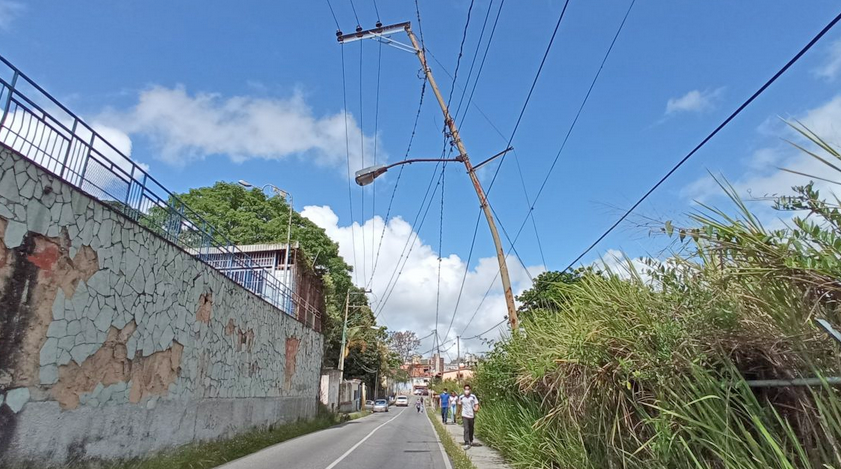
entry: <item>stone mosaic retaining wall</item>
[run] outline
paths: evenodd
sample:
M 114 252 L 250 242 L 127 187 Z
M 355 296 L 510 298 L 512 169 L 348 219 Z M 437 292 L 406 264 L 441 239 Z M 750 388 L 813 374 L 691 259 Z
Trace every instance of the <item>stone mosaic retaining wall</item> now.
M 71 459 L 135 457 L 164 447 L 228 435 L 253 426 L 310 417 L 315 415 L 322 350 L 322 336 L 281 312 L 211 268 L 12 151 L 0 145 L 0 463 L 24 459 L 60 463 Z

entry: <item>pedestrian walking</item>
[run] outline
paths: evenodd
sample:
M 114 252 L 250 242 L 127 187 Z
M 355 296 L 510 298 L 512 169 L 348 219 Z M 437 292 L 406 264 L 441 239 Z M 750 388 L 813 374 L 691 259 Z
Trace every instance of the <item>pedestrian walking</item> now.
M 464 449 L 467 450 L 472 446 L 474 438 L 474 430 L 475 416 L 479 409 L 479 402 L 478 397 L 471 393 L 471 386 L 468 384 L 464 384 L 463 394 L 458 397 L 458 402 L 461 407 L 461 414 L 463 422 L 464 434 Z
M 450 392 L 449 405 L 450 403 L 450 414 L 452 417 L 452 423 L 455 424 L 457 423 L 457 398 L 456 391 L 454 390 Z
M 449 405 L 450 395 L 445 388 L 440 395 L 440 399 L 441 413 L 443 424 L 447 424 L 447 420 L 449 409 Z

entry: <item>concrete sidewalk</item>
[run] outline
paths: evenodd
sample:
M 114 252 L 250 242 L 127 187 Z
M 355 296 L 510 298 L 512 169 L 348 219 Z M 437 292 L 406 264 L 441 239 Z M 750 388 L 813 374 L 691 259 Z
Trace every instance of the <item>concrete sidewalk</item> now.
M 474 446 L 465 451 L 471 461 L 477 469 L 512 469 L 499 454 L 498 452 L 482 443 L 478 438 L 474 438 L 474 445 L 478 444 L 480 446 Z M 449 423 L 444 426 L 450 435 L 460 448 L 463 447 L 463 426 Z

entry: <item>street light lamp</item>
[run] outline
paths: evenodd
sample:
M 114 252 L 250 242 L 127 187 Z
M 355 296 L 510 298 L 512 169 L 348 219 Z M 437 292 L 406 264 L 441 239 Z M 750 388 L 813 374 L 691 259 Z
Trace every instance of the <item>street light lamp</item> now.
M 289 211 L 287 231 L 287 239 L 285 252 L 284 269 L 284 285 L 290 298 L 291 298 L 292 294 L 289 284 L 289 279 L 290 267 L 289 263 L 291 246 L 291 226 L 293 214 L 293 200 L 292 195 L 288 192 L 279 188 L 272 184 L 269 183 L 262 186 L 260 190 L 264 191 L 267 187 L 271 187 L 274 193 L 278 196 L 287 200 Z M 251 188 L 255 186 L 247 181 L 240 179 L 237 183 L 246 188 Z
M 429 158 L 410 159 L 401 161 L 387 165 L 378 165 L 369 167 L 356 171 L 355 176 L 355 180 L 358 185 L 363 186 L 370 184 L 378 177 L 387 172 L 391 168 L 396 166 L 410 164 L 418 162 L 459 162 L 463 161 L 459 157 L 451 159 Z

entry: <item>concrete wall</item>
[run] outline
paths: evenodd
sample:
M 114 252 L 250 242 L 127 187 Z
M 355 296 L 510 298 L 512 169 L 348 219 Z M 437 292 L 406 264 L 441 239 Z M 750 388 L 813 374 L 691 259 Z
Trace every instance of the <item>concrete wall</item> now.
M 168 446 L 229 435 L 249 427 L 313 416 L 316 412 L 323 338 L 193 257 L 0 145 L 0 463 L 25 459 L 59 463 L 71 459 L 133 457 Z
M 329 370 L 325 370 L 321 376 L 320 387 L 320 400 L 323 405 L 332 412 L 339 412 L 339 389 L 342 379 L 342 372 L 339 370 L 331 369 Z

